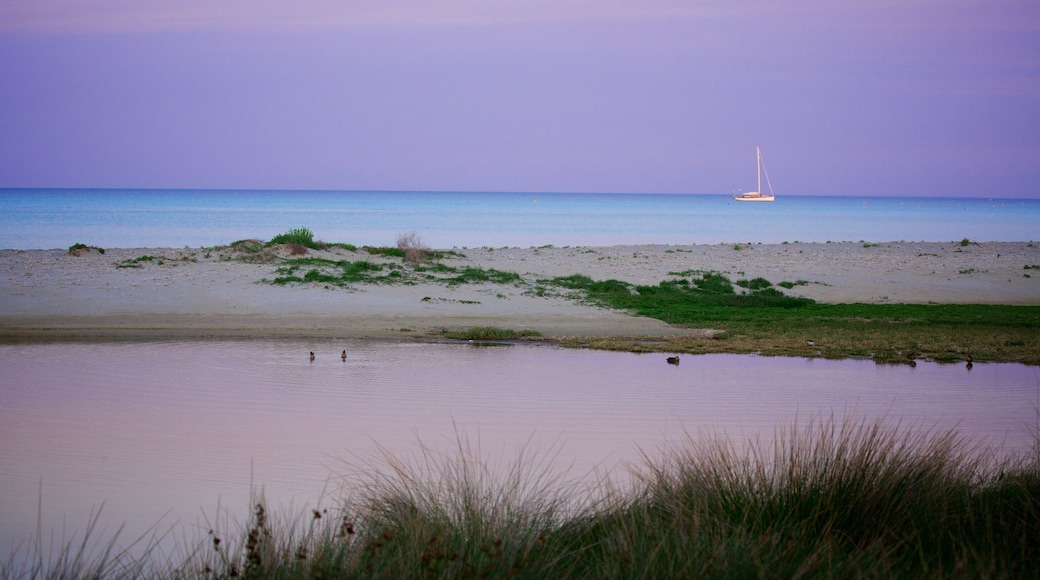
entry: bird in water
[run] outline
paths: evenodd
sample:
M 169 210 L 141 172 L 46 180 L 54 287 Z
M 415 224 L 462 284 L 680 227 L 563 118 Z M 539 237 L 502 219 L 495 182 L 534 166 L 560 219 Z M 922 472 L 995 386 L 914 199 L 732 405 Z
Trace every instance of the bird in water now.
M 969 354 L 967 357 L 967 362 L 965 368 L 970 371 L 973 367 L 973 359 L 972 355 Z
M 673 356 L 666 359 L 668 364 L 677 365 L 681 364 L 680 363 L 680 358 L 677 356 Z
M 312 351 L 311 350 L 309 357 L 310 361 L 314 361 L 315 359 L 315 353 Z
M 343 350 L 341 354 L 341 359 L 345 362 L 347 358 L 347 355 L 346 350 Z

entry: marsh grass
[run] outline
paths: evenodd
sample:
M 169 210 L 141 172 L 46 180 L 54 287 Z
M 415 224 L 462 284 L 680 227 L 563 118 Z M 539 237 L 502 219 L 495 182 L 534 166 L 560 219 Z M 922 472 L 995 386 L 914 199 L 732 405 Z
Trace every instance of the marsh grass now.
M 527 442 L 508 460 L 458 435 L 455 447 L 445 452 L 420 444 L 417 454 L 401 457 L 386 450 L 349 468 L 343 480 L 343 498 L 336 509 L 313 509 L 288 517 L 273 516 L 260 496 L 245 524 L 211 526 L 177 561 L 127 560 L 110 543 L 92 557 L 71 543 L 57 559 L 39 561 L 30 577 L 311 578 L 508 578 L 864 577 L 1019 577 L 1033 575 L 1040 565 L 1040 454 L 1002 457 L 951 432 L 851 419 L 840 423 L 832 417 L 779 428 L 773 438 L 738 441 L 713 433 L 690 435 L 645 456 L 623 483 L 602 473 L 590 484 L 558 467 L 559 446 L 537 454 Z

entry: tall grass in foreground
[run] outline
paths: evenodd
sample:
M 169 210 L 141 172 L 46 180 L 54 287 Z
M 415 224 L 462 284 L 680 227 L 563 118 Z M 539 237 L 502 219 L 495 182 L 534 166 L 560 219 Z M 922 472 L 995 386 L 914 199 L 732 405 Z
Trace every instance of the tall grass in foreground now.
M 597 486 L 583 487 L 560 476 L 549 461 L 522 453 L 512 465 L 499 466 L 461 440 L 455 454 L 443 455 L 425 447 L 411 460 L 385 454 L 380 461 L 361 466 L 345 487 L 346 498 L 337 510 L 313 512 L 273 523 L 262 500 L 248 523 L 231 533 L 212 530 L 178 566 L 150 568 L 149 575 L 185 578 L 453 578 L 476 577 L 558 578 L 815 577 L 1008 577 L 1035 576 L 1040 568 L 1040 467 L 1036 457 L 1000 458 L 952 433 L 892 426 L 882 421 L 844 423 L 821 419 L 803 426 L 780 429 L 773 440 L 735 443 L 721 436 L 691 437 L 646 458 L 623 487 L 604 475 Z

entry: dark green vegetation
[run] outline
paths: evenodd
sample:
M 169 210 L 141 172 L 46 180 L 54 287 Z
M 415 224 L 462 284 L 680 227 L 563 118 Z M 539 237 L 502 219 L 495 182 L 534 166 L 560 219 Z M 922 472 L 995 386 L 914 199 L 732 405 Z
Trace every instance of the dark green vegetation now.
M 717 330 L 712 338 L 675 338 L 663 346 L 636 341 L 600 340 L 572 340 L 570 345 L 625 350 L 663 350 L 693 353 L 722 352 L 838 358 L 863 357 L 884 363 L 911 364 L 916 359 L 956 362 L 969 360 L 1017 362 L 1040 365 L 1040 307 L 968 304 L 823 304 L 804 298 L 786 296 L 760 277 L 745 284 L 749 292 L 737 292 L 729 279 L 715 272 L 681 272 L 655 286 L 635 286 L 614 280 L 594 281 L 585 276 L 571 276 L 547 281 L 560 286 L 583 291 L 589 301 L 602 306 L 630 311 L 675 325 Z
M 470 266 L 456 268 L 441 264 L 424 265 L 420 264 L 406 265 L 394 262 L 382 263 L 364 260 L 354 261 L 345 260 L 339 261 L 317 258 L 291 258 L 283 261 L 275 272 L 279 275 L 270 282 L 276 284 L 303 283 L 319 283 L 331 286 L 348 286 L 355 283 L 386 284 L 415 284 L 425 282 L 434 282 L 452 285 L 476 283 L 519 284 L 523 282 L 519 274 Z
M 953 434 L 893 428 L 880 422 L 839 424 L 821 419 L 802 428 L 780 429 L 774 442 L 749 443 L 747 448 L 721 438 L 689 439 L 644 462 L 628 484 L 603 478 L 598 487 L 570 481 L 553 467 L 551 451 L 544 460 L 524 449 L 511 466 L 492 461 L 461 440 L 454 454 L 426 448 L 409 460 L 387 455 L 381 464 L 358 465 L 357 474 L 348 476 L 337 509 L 316 509 L 289 517 L 273 517 L 259 498 L 248 521 L 225 529 L 217 525 L 184 542 L 184 557 L 129 560 L 115 551 L 85 557 L 73 543 L 57 560 L 32 546 L 10 559 L 4 570 L 14 570 L 19 557 L 41 577 L 272 578 L 705 578 L 793 577 L 1010 578 L 1035 576 L 1040 560 L 1040 463 L 1036 456 L 1000 459 Z
M 85 244 L 81 243 L 76 243 L 69 247 L 67 253 L 71 255 L 75 255 L 77 256 L 84 252 L 95 251 L 103 255 L 106 251 L 102 248 L 94 246 L 89 246 Z
M 277 235 L 264 245 L 269 246 L 279 244 L 297 244 L 312 249 L 321 249 L 324 245 L 314 240 L 313 232 L 307 228 L 303 227 L 294 229 L 285 233 Z
M 159 257 L 151 255 L 143 255 L 135 258 L 123 260 L 116 264 L 116 268 L 139 268 L 143 262 L 153 262 L 158 265 L 162 265 L 166 258 L 159 256 Z

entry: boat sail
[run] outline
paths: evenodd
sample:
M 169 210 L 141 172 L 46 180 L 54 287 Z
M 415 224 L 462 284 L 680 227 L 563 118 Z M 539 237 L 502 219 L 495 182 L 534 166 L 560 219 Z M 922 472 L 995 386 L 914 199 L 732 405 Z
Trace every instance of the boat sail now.
M 772 202 L 775 200 L 767 174 L 767 185 L 769 188 L 769 194 L 763 194 L 761 190 L 761 185 L 762 163 L 760 149 L 756 146 L 757 165 L 758 169 L 757 188 L 755 192 L 749 192 L 734 196 L 735 201 L 762 202 Z

